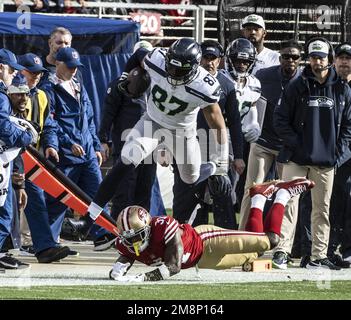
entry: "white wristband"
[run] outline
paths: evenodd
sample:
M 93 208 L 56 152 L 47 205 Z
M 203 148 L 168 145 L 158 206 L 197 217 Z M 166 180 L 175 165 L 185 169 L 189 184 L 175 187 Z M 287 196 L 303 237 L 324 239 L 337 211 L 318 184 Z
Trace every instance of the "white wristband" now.
M 166 279 L 170 277 L 170 275 L 171 277 L 170 272 L 168 268 L 165 264 L 163 264 L 159 267 L 158 268 L 164 280 L 165 279 Z
M 103 210 L 103 208 L 102 208 L 93 202 L 91 202 L 88 208 L 88 212 L 91 218 L 95 221 L 101 213 Z

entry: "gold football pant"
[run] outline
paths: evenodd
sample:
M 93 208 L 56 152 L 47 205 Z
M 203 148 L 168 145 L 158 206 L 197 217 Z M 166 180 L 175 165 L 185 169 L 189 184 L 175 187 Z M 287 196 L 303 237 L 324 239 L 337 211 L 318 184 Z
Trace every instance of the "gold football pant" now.
M 201 225 L 194 228 L 198 234 L 199 234 L 203 242 L 203 253 L 198 263 L 198 268 L 219 269 L 226 269 L 237 266 L 241 266 L 246 262 L 251 262 L 257 258 L 259 253 L 261 253 L 270 249 L 270 243 L 268 238 L 265 233 L 259 233 L 224 229 L 211 225 Z

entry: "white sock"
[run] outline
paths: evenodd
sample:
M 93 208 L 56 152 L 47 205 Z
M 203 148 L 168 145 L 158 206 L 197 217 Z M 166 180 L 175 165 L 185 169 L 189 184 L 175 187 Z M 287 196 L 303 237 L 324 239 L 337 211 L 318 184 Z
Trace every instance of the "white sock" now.
M 262 212 L 263 210 L 265 205 L 266 199 L 266 197 L 260 194 L 255 194 L 251 199 L 251 208 L 256 208 L 261 210 Z
M 95 221 L 103 210 L 103 208 L 102 208 L 93 202 L 92 201 L 88 208 L 88 212 L 91 218 Z
M 285 189 L 279 189 L 276 194 L 276 196 L 274 202 L 275 203 L 279 203 L 283 205 L 284 207 L 287 204 L 291 197 L 290 193 Z

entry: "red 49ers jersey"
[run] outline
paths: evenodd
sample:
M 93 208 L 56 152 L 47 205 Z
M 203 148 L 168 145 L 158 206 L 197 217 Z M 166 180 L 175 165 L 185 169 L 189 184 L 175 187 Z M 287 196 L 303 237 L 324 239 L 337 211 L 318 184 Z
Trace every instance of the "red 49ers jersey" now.
M 116 247 L 120 254 L 127 257 L 141 262 L 147 265 L 156 266 L 164 262 L 164 256 L 167 243 L 173 238 L 178 229 L 183 230 L 182 241 L 184 250 L 182 260 L 182 264 L 181 268 L 184 269 L 189 268 L 195 265 L 201 257 L 203 250 L 203 243 L 200 237 L 194 229 L 188 224 L 179 224 L 178 221 L 168 216 L 159 216 L 157 217 L 153 217 L 151 223 L 151 230 L 149 243 L 148 247 L 137 256 L 133 253 L 118 240 L 116 243 Z

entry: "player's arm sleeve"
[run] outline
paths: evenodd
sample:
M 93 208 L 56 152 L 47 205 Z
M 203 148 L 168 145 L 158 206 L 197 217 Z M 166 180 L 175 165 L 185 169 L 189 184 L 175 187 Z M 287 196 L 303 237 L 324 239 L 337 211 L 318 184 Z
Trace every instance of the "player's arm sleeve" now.
M 225 104 L 225 113 L 227 118 L 227 122 L 230 135 L 234 154 L 234 159 L 243 159 L 243 137 L 242 133 L 241 124 L 240 113 L 238 107 L 238 100 L 236 99 L 236 95 L 235 90 L 232 90 L 227 97 Z
M 282 94 L 275 109 L 273 116 L 273 124 L 274 128 L 280 139 L 282 139 L 284 145 L 291 147 L 293 149 L 299 145 L 298 136 L 291 124 L 293 120 L 295 112 L 296 102 L 296 96 L 298 96 L 298 92 L 294 89 L 296 88 L 290 84 L 285 88 Z M 300 107 L 306 107 L 304 106 L 297 106 Z

